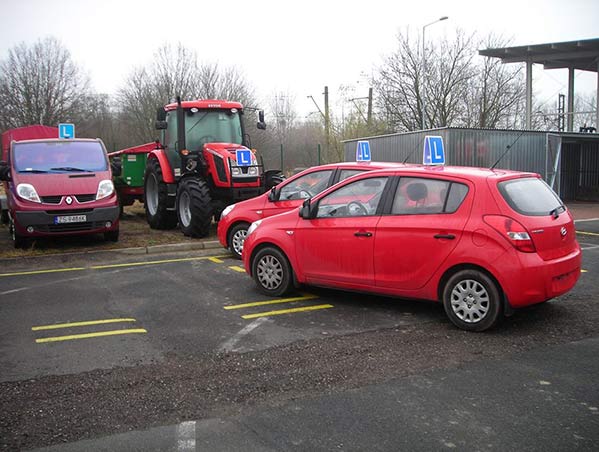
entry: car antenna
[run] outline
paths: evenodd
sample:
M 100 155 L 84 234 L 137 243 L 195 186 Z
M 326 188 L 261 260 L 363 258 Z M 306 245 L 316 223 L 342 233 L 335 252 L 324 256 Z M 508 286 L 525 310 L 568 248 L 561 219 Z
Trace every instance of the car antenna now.
M 496 166 L 512 148 L 521 137 L 526 130 L 524 129 L 523 129 L 512 143 L 506 147 L 506 149 L 496 162 L 488 169 L 493 170 L 494 170 Z
M 413 149 L 408 155 L 402 162 L 402 164 L 405 164 L 410 157 L 411 159 L 411 157 L 417 149 L 419 147 L 420 143 L 421 142 L 417 141 L 416 145 Z

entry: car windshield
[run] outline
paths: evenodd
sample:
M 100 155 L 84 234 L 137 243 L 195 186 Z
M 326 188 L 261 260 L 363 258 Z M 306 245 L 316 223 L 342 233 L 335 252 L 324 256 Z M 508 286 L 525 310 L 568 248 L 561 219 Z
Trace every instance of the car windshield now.
M 204 144 L 212 142 L 242 144 L 242 139 L 241 120 L 239 112 L 233 112 L 230 110 L 200 110 L 194 113 L 189 110 L 186 113 L 186 130 L 187 146 L 192 150 L 200 149 Z
M 502 195 L 509 205 L 516 211 L 524 215 L 535 216 L 539 216 L 562 213 L 565 209 L 562 202 L 552 189 L 543 181 L 537 178 L 524 178 L 520 179 L 511 180 L 499 183 L 499 189 Z
M 54 141 L 46 142 L 14 143 L 12 156 L 14 169 L 20 173 L 49 173 L 105 171 L 108 169 L 106 156 L 102 145 L 96 141 Z

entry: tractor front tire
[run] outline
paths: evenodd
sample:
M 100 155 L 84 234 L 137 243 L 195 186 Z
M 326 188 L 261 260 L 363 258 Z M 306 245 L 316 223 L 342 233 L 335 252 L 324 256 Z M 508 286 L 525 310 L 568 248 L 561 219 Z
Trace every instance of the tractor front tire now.
M 146 167 L 144 178 L 144 205 L 147 221 L 152 229 L 171 229 L 175 227 L 177 223 L 177 218 L 174 211 L 167 210 L 168 202 L 168 191 L 167 184 L 164 182 L 162 170 L 157 159 L 153 158 L 148 160 Z
M 177 193 L 177 206 L 176 210 L 180 228 L 185 236 L 196 237 L 206 237 L 209 233 L 213 215 L 212 201 L 208 184 L 202 179 L 193 177 L 189 177 L 180 181 Z

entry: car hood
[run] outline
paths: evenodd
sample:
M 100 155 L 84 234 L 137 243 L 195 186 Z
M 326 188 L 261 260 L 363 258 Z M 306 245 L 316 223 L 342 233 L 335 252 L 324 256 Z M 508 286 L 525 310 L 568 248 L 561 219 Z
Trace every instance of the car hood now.
M 15 186 L 22 183 L 32 184 L 39 196 L 75 195 L 84 194 L 93 194 L 97 193 L 99 182 L 111 178 L 109 170 L 91 173 L 65 173 L 35 174 L 13 173 L 13 182 Z

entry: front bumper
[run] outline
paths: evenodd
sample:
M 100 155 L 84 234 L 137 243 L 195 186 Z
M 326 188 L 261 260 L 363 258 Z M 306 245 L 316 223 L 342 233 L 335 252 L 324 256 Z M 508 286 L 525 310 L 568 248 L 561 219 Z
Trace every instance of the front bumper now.
M 43 211 L 16 211 L 13 218 L 16 229 L 21 235 L 26 236 L 67 235 L 71 234 L 94 233 L 118 229 L 119 209 L 118 205 L 110 207 L 102 207 L 86 209 Z M 87 221 L 81 222 L 55 224 L 55 218 L 66 215 L 85 215 Z M 27 227 L 32 227 L 34 232 L 28 232 Z M 107 222 L 110 222 L 110 227 L 106 227 Z

